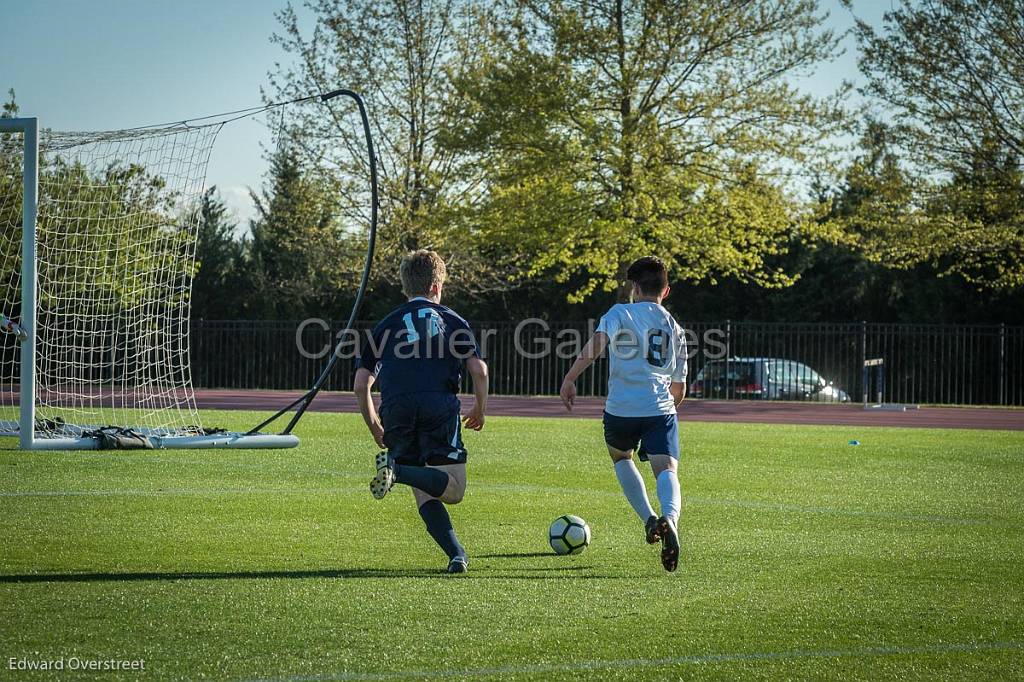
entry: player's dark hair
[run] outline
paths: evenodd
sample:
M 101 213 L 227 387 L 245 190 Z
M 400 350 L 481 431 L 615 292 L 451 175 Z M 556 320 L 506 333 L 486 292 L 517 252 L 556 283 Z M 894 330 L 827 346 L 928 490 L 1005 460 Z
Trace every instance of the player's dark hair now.
M 668 274 L 666 266 L 660 258 L 652 256 L 646 256 L 637 260 L 628 268 L 626 276 L 629 281 L 636 284 L 639 288 L 641 293 L 646 296 L 659 296 L 668 285 Z

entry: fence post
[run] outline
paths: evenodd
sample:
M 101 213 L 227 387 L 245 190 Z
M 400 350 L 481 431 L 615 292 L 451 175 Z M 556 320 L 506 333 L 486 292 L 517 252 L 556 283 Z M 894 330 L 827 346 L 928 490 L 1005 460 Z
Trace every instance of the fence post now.
M 884 402 L 885 376 L 885 367 L 884 362 L 878 366 L 879 368 L 877 372 L 877 383 L 878 381 L 877 392 L 878 398 L 877 403 L 881 406 Z
M 1006 382 L 1005 363 L 1005 323 L 1001 323 L 999 335 L 999 405 L 1005 405 L 1005 386 Z
M 726 400 L 731 399 L 730 392 L 730 361 L 732 353 L 731 346 L 731 320 L 727 319 L 726 322 L 726 347 L 725 376 Z
M 863 402 L 866 407 L 868 403 L 869 388 L 868 383 L 868 370 L 866 366 L 867 354 L 866 348 L 867 342 L 867 325 L 866 321 L 861 321 L 861 352 L 860 363 L 862 370 L 862 386 Z

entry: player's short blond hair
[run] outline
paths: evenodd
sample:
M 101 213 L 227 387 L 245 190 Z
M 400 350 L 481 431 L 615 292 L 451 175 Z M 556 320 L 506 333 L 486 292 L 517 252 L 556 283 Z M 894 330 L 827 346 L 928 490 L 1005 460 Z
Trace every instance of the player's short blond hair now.
M 403 294 L 410 297 L 429 294 L 432 284 L 443 284 L 447 277 L 446 267 L 444 261 L 434 250 L 420 249 L 409 253 L 404 256 L 400 265 L 400 276 Z

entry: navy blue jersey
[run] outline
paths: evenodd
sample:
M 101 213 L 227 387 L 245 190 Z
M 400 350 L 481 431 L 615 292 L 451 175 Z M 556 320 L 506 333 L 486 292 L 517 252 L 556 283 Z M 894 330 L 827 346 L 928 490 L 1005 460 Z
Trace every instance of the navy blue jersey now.
M 480 357 L 475 338 L 468 324 L 463 318 L 447 307 L 418 297 L 398 307 L 379 322 L 362 345 L 358 366 L 375 373 L 384 403 L 404 394 L 441 392 L 455 394 L 460 390 L 462 362 L 469 357 Z

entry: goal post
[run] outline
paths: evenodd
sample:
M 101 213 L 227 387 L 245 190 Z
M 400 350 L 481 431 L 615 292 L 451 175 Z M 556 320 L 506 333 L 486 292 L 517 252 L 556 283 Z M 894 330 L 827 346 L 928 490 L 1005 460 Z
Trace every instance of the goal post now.
M 8 334 L 14 334 L 20 343 L 19 411 L 18 426 L 19 444 L 22 449 L 32 449 L 34 440 L 35 398 L 34 385 L 35 363 L 35 337 L 31 332 L 36 299 L 35 286 L 35 236 L 38 200 L 38 123 L 36 118 L 0 118 L 0 133 L 21 134 L 23 140 L 22 149 L 21 282 L 21 307 L 20 324 L 4 319 Z
M 199 220 L 198 201 L 204 189 L 207 161 L 222 124 L 176 125 L 94 133 L 63 133 L 40 129 L 36 118 L 0 118 L 0 436 L 16 436 L 22 449 L 47 450 L 118 448 L 277 448 L 297 446 L 298 437 L 288 434 L 238 433 L 202 427 L 196 405 L 189 362 L 189 328 L 191 284 L 195 271 Z

